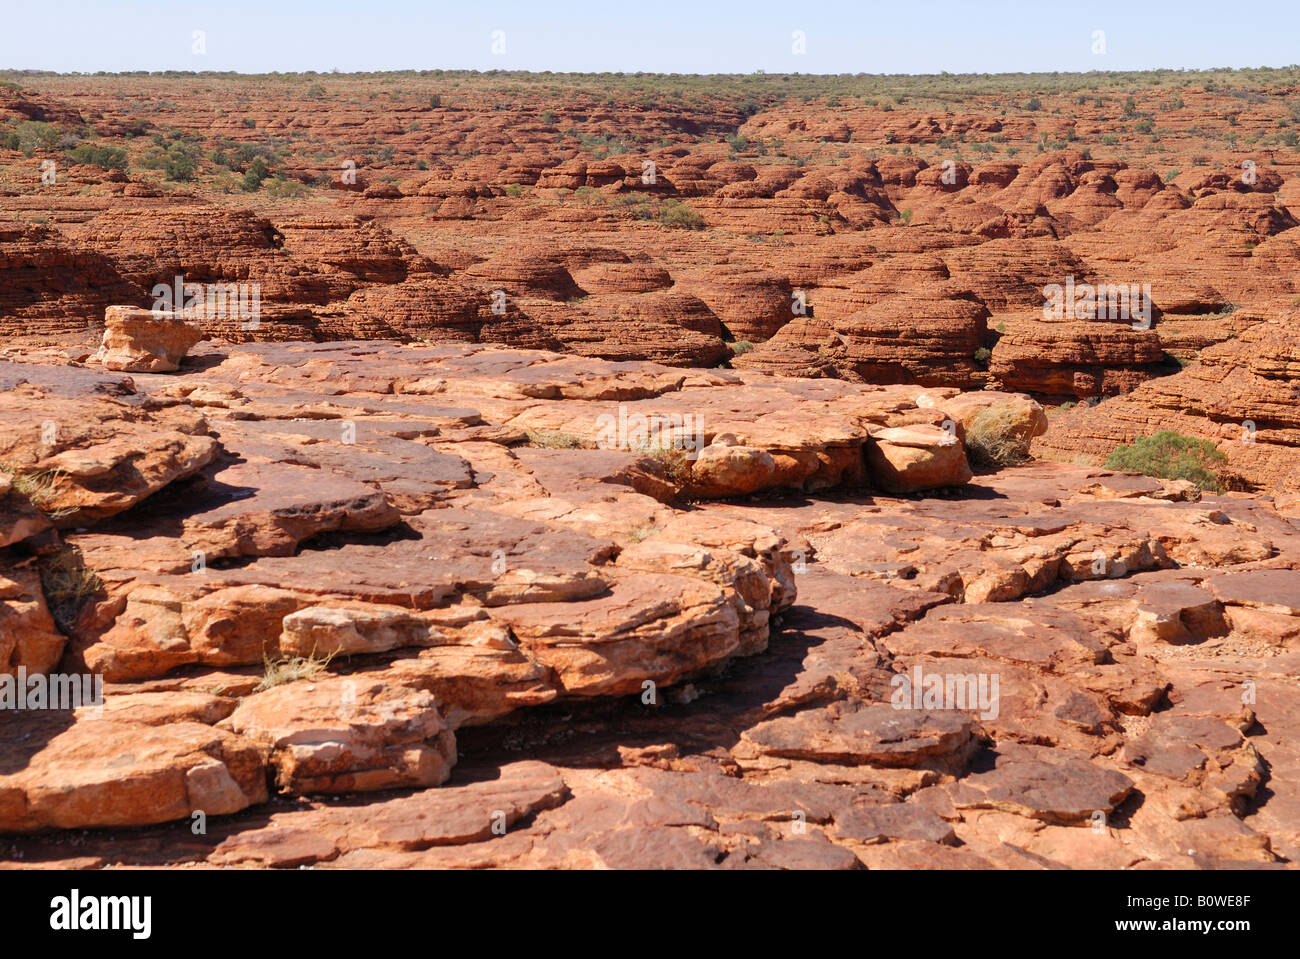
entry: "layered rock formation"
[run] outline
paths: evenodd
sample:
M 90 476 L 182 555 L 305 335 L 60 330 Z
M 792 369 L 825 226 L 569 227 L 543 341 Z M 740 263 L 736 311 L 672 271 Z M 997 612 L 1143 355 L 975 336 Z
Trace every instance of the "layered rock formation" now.
M 69 860 L 64 830 L 80 828 L 76 862 L 205 860 L 215 865 L 831 868 L 1274 864 L 1300 853 L 1300 836 L 1283 806 L 1300 777 L 1285 686 L 1300 623 L 1289 585 L 1300 566 L 1300 531 L 1257 500 L 1194 495 L 1181 485 L 1052 463 L 972 476 L 961 440 L 981 409 L 1007 405 L 1027 438 L 1042 433 L 1043 410 L 1025 396 L 606 362 L 469 344 L 348 344 L 197 344 L 178 373 L 113 376 L 33 348 L 8 365 L 2 522 L 4 673 L 102 676 L 105 699 L 71 710 L 0 709 L 0 826 L 25 862 Z M 289 800 L 332 794 L 371 798 L 338 807 Z
M 1126 394 L 1094 406 L 1082 405 L 1059 417 L 1043 448 L 1056 457 L 1080 457 L 1099 464 L 1117 446 L 1164 429 L 1209 440 L 1228 458 L 1219 475 L 1233 489 L 1286 494 L 1300 493 L 1300 477 L 1296 470 L 1300 440 L 1300 339 L 1290 314 L 1251 327 L 1236 338 L 1201 351 L 1198 360 L 1177 374 L 1146 383 Z
M 0 88 L 0 133 L 49 122 L 59 144 L 0 152 L 0 864 L 572 868 L 1219 868 L 1292 866 L 1299 858 L 1300 717 L 1294 697 L 1300 629 L 1295 312 L 1300 248 L 1289 79 L 1215 83 L 1191 73 L 1134 87 L 1019 89 L 876 89 L 871 78 L 748 77 L 734 88 L 655 82 L 436 74 L 389 77 L 27 77 Z M 1102 468 L 1115 446 L 1166 429 L 1211 440 L 1227 457 L 1225 494 Z M 186 286 L 250 292 L 249 311 L 200 308 L 190 330 L 145 328 Z M 980 465 L 999 440 L 1040 458 L 998 470 Z M 104 700 L 52 703 L 82 677 Z M 1104 293 L 1050 310 L 1054 287 Z

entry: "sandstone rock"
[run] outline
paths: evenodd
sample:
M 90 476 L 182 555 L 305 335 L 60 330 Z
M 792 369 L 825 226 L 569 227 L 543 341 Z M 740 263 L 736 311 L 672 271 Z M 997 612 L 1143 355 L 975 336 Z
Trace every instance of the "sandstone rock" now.
M 85 719 L 69 724 L 56 718 L 33 719 L 14 714 L 5 716 L 0 742 L 6 773 L 0 777 L 0 831 L 21 832 L 51 828 L 138 826 L 190 818 L 193 811 L 215 816 L 230 814 L 266 800 L 265 770 L 258 749 L 248 741 L 211 727 L 185 722 L 154 726 L 103 719 Z
M 176 371 L 189 349 L 204 335 L 181 316 L 131 307 L 109 306 L 104 314 L 105 331 L 99 358 L 107 370 L 151 373 Z
M 1262 151 L 1254 184 L 1212 135 L 1231 114 L 1242 142 L 1270 144 L 1286 116 L 1278 97 L 1163 86 L 1132 90 L 1137 115 L 1159 116 L 1161 156 L 1121 113 L 1123 99 L 996 91 L 948 104 L 756 97 L 757 113 L 706 95 L 667 107 L 611 89 L 460 84 L 446 104 L 401 91 L 327 91 L 328 111 L 298 78 L 271 78 L 224 116 L 196 108 L 189 81 L 169 79 L 165 123 L 134 85 L 25 78 L 23 91 L 0 90 L 0 121 L 44 120 L 125 147 L 154 124 L 217 150 L 183 191 L 87 165 L 60 166 L 58 182 L 0 197 L 0 644 L 0 670 L 94 671 L 108 678 L 104 710 L 0 714 L 0 814 L 9 866 L 188 865 L 359 868 L 1278 868 L 1300 859 L 1296 577 L 1294 301 L 1300 294 L 1293 166 L 1285 144 Z M 86 368 L 107 305 L 142 307 L 175 279 L 259 285 L 261 322 L 202 311 L 182 376 L 114 375 Z M 1114 446 L 1165 428 L 1209 439 L 1228 456 L 1226 494 L 1099 468 Z M 1150 284 L 1153 323 L 1042 317 L 1048 287 L 1073 282 Z M 892 709 L 894 681 L 915 671 L 999 678 L 997 709 Z M 251 119 L 277 142 L 276 172 L 294 188 L 205 202 Z M 968 475 L 963 447 L 997 410 L 1010 436 L 1053 458 Z M 315 657 L 317 678 L 259 689 L 268 659 Z M 944 163 L 949 143 L 977 144 L 967 161 Z M 340 803 L 291 798 L 312 791 L 354 794 Z M 363 142 L 384 142 L 386 156 L 352 153 Z M 268 768 L 290 798 L 266 797 Z M 211 812 L 206 838 L 186 818 Z
M 430 693 L 376 683 L 360 678 L 333 677 L 278 685 L 247 698 L 221 725 L 267 748 L 279 790 L 297 795 L 365 791 L 404 786 L 432 786 L 445 782 L 456 759 L 454 734 L 443 723 Z
M 991 769 L 974 773 L 948 789 L 952 801 L 960 808 L 998 808 L 1050 822 L 1066 823 L 1088 821 L 1096 810 L 1108 815 L 1133 789 L 1133 782 L 1121 772 L 1101 767 L 1079 756 L 1035 747 L 1017 747 L 998 754 Z
M 876 430 L 872 435 L 873 443 L 867 446 L 867 454 L 873 477 L 880 486 L 890 492 L 905 494 L 940 487 L 959 486 L 973 478 L 964 449 L 954 433 L 935 427 L 913 426 Z

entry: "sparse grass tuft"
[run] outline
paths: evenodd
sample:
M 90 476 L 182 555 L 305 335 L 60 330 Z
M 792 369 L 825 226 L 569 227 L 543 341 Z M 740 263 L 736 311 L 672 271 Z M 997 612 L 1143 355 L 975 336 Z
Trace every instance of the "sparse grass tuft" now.
M 21 468 L 5 462 L 0 462 L 0 472 L 9 473 L 12 477 L 12 489 L 28 499 L 30 503 L 54 520 L 77 512 L 75 508 L 52 509 L 53 504 L 58 498 L 58 489 L 61 480 L 66 474 L 58 470 L 49 470 L 31 473 L 23 473 Z
M 628 542 L 635 544 L 643 541 L 655 533 L 659 531 L 660 527 L 653 524 L 649 524 L 634 530 L 627 537 Z
M 593 448 L 593 444 L 575 435 L 555 430 L 539 429 L 526 431 L 529 445 L 536 447 L 552 449 L 586 449 Z
M 691 462 L 683 450 L 672 447 L 649 447 L 644 451 L 662 466 L 665 479 L 680 488 L 686 485 L 691 477 Z
M 70 631 L 86 601 L 104 590 L 104 583 L 94 571 L 86 567 L 80 550 L 70 546 L 66 546 L 57 552 L 42 556 L 37 565 L 50 613 L 61 630 L 66 633 Z
M 1020 464 L 1029 458 L 1030 437 L 1026 435 L 1022 413 L 1013 405 L 1008 403 L 998 403 L 980 411 L 972 420 L 966 431 L 966 448 L 971 460 L 978 465 L 990 467 L 1002 467 Z
M 306 679 L 312 680 L 321 678 L 326 672 L 328 666 L 334 657 L 335 653 L 317 657 L 314 653 L 307 656 L 287 656 L 275 658 L 264 655 L 264 676 L 253 692 L 266 690 L 284 684 Z

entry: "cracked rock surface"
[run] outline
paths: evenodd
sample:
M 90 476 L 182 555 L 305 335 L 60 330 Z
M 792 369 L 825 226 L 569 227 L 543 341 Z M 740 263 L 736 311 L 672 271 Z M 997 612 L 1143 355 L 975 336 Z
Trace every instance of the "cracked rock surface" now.
M 4 864 L 527 868 L 1032 868 L 1290 866 L 1300 858 L 1300 529 L 1267 500 L 1242 493 L 1191 497 L 1178 484 L 1052 462 L 973 472 L 959 428 L 980 402 L 954 390 L 667 367 L 472 344 L 209 342 L 196 345 L 175 373 L 99 373 L 33 349 L 0 365 L 0 676 L 91 673 L 105 682 L 101 708 L 0 711 L 0 858 Z M 690 423 L 701 453 L 694 459 L 619 432 L 619 424 Z M 1029 436 L 1042 433 L 1033 402 L 1015 396 Z

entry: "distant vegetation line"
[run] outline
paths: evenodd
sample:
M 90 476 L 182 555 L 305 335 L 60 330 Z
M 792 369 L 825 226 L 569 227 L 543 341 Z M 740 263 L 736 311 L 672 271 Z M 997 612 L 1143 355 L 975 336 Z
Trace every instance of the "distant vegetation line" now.
M 1194 70 L 1111 71 L 977 74 L 816 74 L 794 73 L 710 74 L 618 73 L 578 73 L 517 71 L 419 70 L 343 73 L 315 71 L 261 74 L 203 71 L 149 71 L 74 73 L 27 70 L 0 70 L 0 77 L 12 84 L 43 78 L 190 78 L 208 80 L 312 82 L 321 78 L 409 81 L 423 79 L 469 82 L 491 86 L 525 88 L 530 85 L 561 85 L 579 90 L 587 85 L 606 93 L 611 87 L 650 92 L 680 89 L 705 89 L 713 93 L 732 91 L 741 95 L 874 95 L 899 93 L 922 96 L 944 93 L 992 94 L 1012 91 L 1048 93 L 1116 87 L 1216 86 L 1273 88 L 1300 84 L 1300 64 L 1283 67 Z

